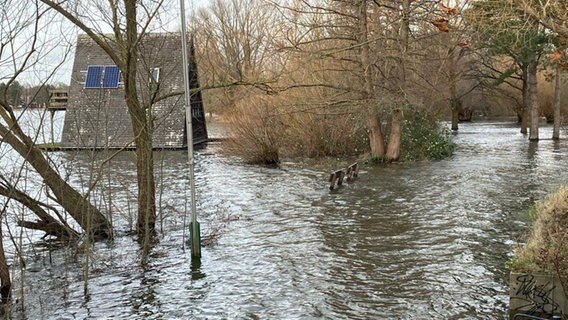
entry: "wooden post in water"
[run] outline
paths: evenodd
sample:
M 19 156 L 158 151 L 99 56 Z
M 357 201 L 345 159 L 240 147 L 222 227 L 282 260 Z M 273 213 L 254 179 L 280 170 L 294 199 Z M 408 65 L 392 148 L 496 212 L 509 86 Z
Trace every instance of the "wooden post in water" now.
M 191 208 L 192 218 L 190 226 L 190 232 L 192 259 L 201 260 L 201 250 L 200 227 L 197 218 L 195 195 L 194 157 L 193 146 L 192 112 L 191 107 L 191 97 L 189 75 L 189 64 L 187 40 L 187 34 L 185 16 L 185 0 L 180 0 L 181 32 L 182 47 L 183 69 L 185 92 L 186 116 L 187 140 L 189 171 L 191 202 Z
M 328 180 L 329 184 L 329 189 L 334 190 L 337 183 L 338 187 L 343 185 L 344 177 L 349 182 L 353 180 L 358 176 L 359 170 L 359 166 L 357 162 L 352 164 L 347 168 L 345 172 L 342 170 L 337 170 L 331 173 Z
M 354 163 L 348 167 L 347 170 L 347 181 L 351 181 L 358 176 L 359 168 L 359 167 L 358 163 Z

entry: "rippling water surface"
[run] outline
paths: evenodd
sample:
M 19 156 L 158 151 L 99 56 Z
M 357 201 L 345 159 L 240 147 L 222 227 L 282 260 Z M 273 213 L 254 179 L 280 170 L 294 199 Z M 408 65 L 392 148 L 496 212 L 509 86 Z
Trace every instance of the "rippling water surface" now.
M 184 152 L 158 152 L 161 197 L 160 202 L 163 234 L 145 261 L 141 261 L 138 244 L 126 233 L 135 203 L 133 155 L 127 152 L 114 159 L 102 178 L 113 186 L 94 193 L 99 205 L 112 213 L 118 236 L 113 243 L 99 243 L 88 256 L 69 249 L 50 250 L 28 246 L 31 257 L 23 279 L 24 289 L 16 288 L 15 295 L 25 300 L 16 305 L 15 318 L 76 319 L 125 318 L 136 319 L 505 319 L 508 305 L 507 262 L 515 245 L 526 231 L 528 224 L 525 212 L 528 206 L 564 181 L 567 142 L 546 140 L 530 145 L 512 124 L 504 122 L 463 124 L 454 139 L 458 145 L 455 156 L 442 161 L 370 167 L 364 165 L 358 180 L 330 193 L 326 186 L 327 173 L 335 168 L 324 164 L 312 165 L 289 162 L 276 169 L 244 165 L 232 158 L 220 155 L 216 143 L 196 152 L 197 195 L 204 234 L 217 227 L 223 230 L 215 246 L 204 247 L 201 265 L 192 265 L 189 250 L 184 246 L 188 203 L 186 157 Z M 76 186 L 86 184 L 80 173 L 87 168 L 93 154 L 61 154 L 56 157 L 65 164 Z M 552 135 L 548 127 L 541 131 L 542 138 Z M 84 281 L 85 264 L 89 266 L 88 281 Z

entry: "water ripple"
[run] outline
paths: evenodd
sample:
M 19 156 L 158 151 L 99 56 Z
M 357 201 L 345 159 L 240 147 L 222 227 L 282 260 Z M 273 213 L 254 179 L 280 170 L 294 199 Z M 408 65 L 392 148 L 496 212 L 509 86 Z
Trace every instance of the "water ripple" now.
M 266 168 L 244 165 L 218 154 L 216 144 L 197 152 L 196 168 L 199 208 L 204 230 L 211 228 L 220 213 L 232 217 L 226 224 L 216 246 L 204 248 L 201 266 L 193 266 L 183 242 L 187 236 L 183 224 L 187 203 L 187 176 L 184 152 L 162 152 L 158 158 L 163 165 L 160 178 L 165 234 L 146 262 L 141 264 L 137 245 L 128 236 L 118 237 L 113 244 L 99 244 L 89 259 L 88 289 L 85 294 L 82 270 L 86 256 L 67 250 L 52 251 L 50 263 L 47 252 L 39 252 L 39 271 L 25 275 L 26 309 L 15 315 L 24 318 L 67 319 L 353 319 L 501 319 L 506 317 L 508 301 L 507 271 L 505 266 L 514 245 L 527 228 L 525 208 L 564 181 L 566 142 L 540 141 L 538 145 L 530 144 L 508 123 L 464 124 L 455 138 L 458 146 L 455 156 L 442 161 L 363 168 L 359 179 L 334 192 L 326 190 L 326 173 L 332 169 L 289 162 L 281 168 Z M 135 203 L 131 191 L 134 184 L 132 157 L 126 155 L 111 162 L 110 175 L 122 173 L 120 183 L 114 181 L 112 206 L 118 230 L 128 222 L 128 203 Z M 74 155 L 77 167 L 86 166 L 87 160 Z M 545 128 L 541 134 L 548 136 L 550 129 Z

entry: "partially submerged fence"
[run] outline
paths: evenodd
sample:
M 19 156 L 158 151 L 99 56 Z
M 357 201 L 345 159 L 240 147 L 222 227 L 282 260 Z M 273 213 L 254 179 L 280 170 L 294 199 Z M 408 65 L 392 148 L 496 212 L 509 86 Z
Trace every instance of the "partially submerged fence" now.
M 349 182 L 353 180 L 358 177 L 359 171 L 359 164 L 356 162 L 346 168 L 345 171 L 342 169 L 337 170 L 331 173 L 328 180 L 329 184 L 329 190 L 333 190 L 337 187 L 342 186 L 345 178 Z

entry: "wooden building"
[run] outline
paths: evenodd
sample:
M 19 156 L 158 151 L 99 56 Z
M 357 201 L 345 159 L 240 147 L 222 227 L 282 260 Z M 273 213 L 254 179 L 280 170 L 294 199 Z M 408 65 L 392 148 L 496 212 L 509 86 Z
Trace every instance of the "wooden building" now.
M 86 35 L 79 35 L 77 43 L 62 137 L 62 148 L 106 149 L 129 148 L 134 147 L 131 119 L 126 106 L 122 75 L 119 69 L 104 51 Z M 138 77 L 137 83 L 140 101 L 145 105 L 149 105 L 153 123 L 153 148 L 158 149 L 178 149 L 187 147 L 186 121 L 181 43 L 181 33 L 158 33 L 145 35 L 139 46 Z M 205 142 L 208 138 L 201 93 L 197 91 L 191 98 L 193 136 L 194 144 Z M 191 44 L 190 51 L 190 80 L 192 88 L 199 88 L 197 68 Z
M 57 89 L 48 89 L 49 95 L 49 100 L 47 106 L 48 109 L 53 110 L 64 110 L 67 108 L 68 100 L 68 88 L 59 88 Z

